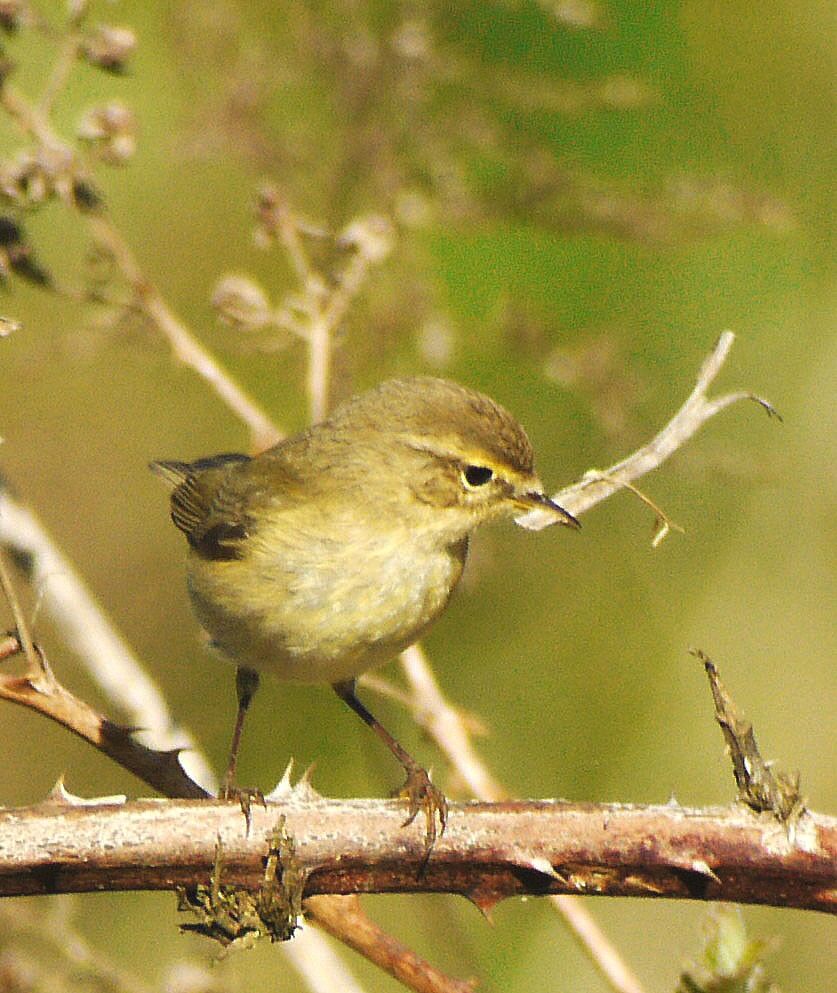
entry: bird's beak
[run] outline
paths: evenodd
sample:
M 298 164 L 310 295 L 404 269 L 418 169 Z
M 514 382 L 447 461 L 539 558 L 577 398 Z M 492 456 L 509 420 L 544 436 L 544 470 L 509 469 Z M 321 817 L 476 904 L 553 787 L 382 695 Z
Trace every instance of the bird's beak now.
M 555 516 L 555 522 L 579 530 L 581 526 L 579 520 L 555 502 L 544 493 L 539 491 L 531 491 L 515 495 L 515 503 L 522 509 L 526 511 L 540 510 L 549 512 Z

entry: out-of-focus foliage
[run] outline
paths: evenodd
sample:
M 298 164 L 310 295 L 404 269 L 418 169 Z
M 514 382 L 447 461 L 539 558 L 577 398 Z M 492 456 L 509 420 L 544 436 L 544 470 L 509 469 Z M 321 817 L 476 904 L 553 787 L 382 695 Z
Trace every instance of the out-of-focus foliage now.
M 264 224 L 265 190 L 279 193 L 327 287 L 346 272 L 359 247 L 379 253 L 341 323 L 334 359 L 335 399 L 391 375 L 430 371 L 467 382 L 506 403 L 530 429 L 543 479 L 554 488 L 646 441 L 689 392 L 698 365 L 723 326 L 739 334 L 723 381 L 766 394 L 786 417 L 781 429 L 742 407 L 717 420 L 644 487 L 686 531 L 650 550 L 651 516 L 625 495 L 586 517 L 581 535 L 499 527 L 478 538 L 461 590 L 426 644 L 447 693 L 489 728 L 481 752 L 513 794 L 700 804 L 731 801 L 736 792 L 699 665 L 686 653 L 694 645 L 713 655 L 768 755 L 799 772 L 812 808 L 834 807 L 834 589 L 833 12 L 824 0 L 658 4 L 488 0 L 450 4 L 345 0 L 331 4 L 258 0 L 93 3 L 68 39 L 63 4 L 2 2 L 4 106 L 0 127 L 0 274 L 7 289 L 0 311 L 2 469 L 74 562 L 218 766 L 223 762 L 233 709 L 232 673 L 203 649 L 182 586 L 182 547 L 167 520 L 166 497 L 144 466 L 154 457 L 188 458 L 247 446 L 247 433 L 196 377 L 175 363 L 106 253 L 90 250 L 89 225 L 106 210 L 169 305 L 288 431 L 306 424 L 306 351 L 293 322 L 310 298 L 300 293 L 292 258 Z M 545 988 L 604 990 L 544 902 L 500 905 L 491 930 L 472 908 L 443 897 L 370 899 L 369 908 L 442 968 L 518 993 Z M 334 795 L 383 794 L 398 774 L 328 693 L 265 682 L 245 736 L 241 775 L 268 788 L 292 754 L 302 766 L 316 760 L 315 786 Z M 78 930 L 140 983 L 157 989 L 300 988 L 271 947 L 231 959 L 209 977 L 200 966 L 213 951 L 177 934 L 173 897 L 140 894 L 76 900 Z M 34 715 L 3 710 L 0 803 L 34 803 L 63 771 L 74 793 L 143 792 L 137 784 Z M 592 908 L 651 990 L 674 989 L 704 907 L 600 900 Z M 780 938 L 770 969 L 784 989 L 831 990 L 828 923 L 803 914 L 747 909 L 750 933 Z M 47 621 L 36 614 L 35 629 L 63 680 L 95 701 L 97 692 Z M 399 708 L 378 703 L 401 737 L 455 798 L 460 788 Z M 9 94 L 24 95 L 63 142 L 47 148 L 22 133 Z M 394 983 L 352 960 L 367 990 L 395 990 Z M 29 958 L 0 961 L 17 984 Z M 38 591 L 21 590 L 28 609 L 36 613 Z
M 763 962 L 765 948 L 763 943 L 748 938 L 740 909 L 726 905 L 718 905 L 713 911 L 706 924 L 706 941 L 699 964 L 686 970 L 681 977 L 677 993 L 781 993 L 779 987 L 767 978 Z

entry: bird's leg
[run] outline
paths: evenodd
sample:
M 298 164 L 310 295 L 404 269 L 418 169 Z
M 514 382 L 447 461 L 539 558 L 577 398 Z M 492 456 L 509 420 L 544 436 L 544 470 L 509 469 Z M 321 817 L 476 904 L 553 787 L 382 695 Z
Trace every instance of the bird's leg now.
M 446 825 L 448 808 L 445 796 L 432 782 L 428 774 L 360 701 L 356 695 L 354 679 L 333 684 L 334 691 L 382 740 L 405 770 L 407 778 L 401 792 L 408 800 L 408 816 L 403 826 L 410 824 L 416 817 L 420 809 L 424 810 L 426 821 L 426 844 L 429 855 L 437 836 L 436 819 L 438 815 L 440 827 L 439 834 L 443 833 Z
M 240 666 L 236 669 L 236 689 L 238 706 L 232 738 L 228 763 L 219 794 L 220 799 L 239 799 L 249 832 L 251 802 L 254 797 L 263 803 L 264 797 L 260 790 L 247 788 L 243 789 L 235 786 L 236 767 L 245 718 L 259 684 L 259 675 L 255 670 Z

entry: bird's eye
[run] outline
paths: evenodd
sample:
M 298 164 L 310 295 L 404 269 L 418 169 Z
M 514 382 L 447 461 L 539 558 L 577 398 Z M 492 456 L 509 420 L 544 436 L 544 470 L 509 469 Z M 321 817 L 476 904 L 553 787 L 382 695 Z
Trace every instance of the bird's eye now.
M 462 475 L 466 486 L 470 488 L 477 488 L 482 486 L 489 482 L 493 477 L 494 473 L 489 467 L 477 465 L 469 465 L 464 468 Z

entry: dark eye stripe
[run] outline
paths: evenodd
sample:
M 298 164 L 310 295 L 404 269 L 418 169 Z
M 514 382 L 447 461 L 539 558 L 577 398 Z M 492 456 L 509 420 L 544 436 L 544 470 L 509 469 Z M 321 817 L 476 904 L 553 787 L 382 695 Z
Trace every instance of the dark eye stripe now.
M 477 465 L 467 465 L 463 472 L 464 479 L 467 484 L 472 487 L 479 487 L 484 485 L 490 481 L 493 477 L 493 472 L 489 467 Z

